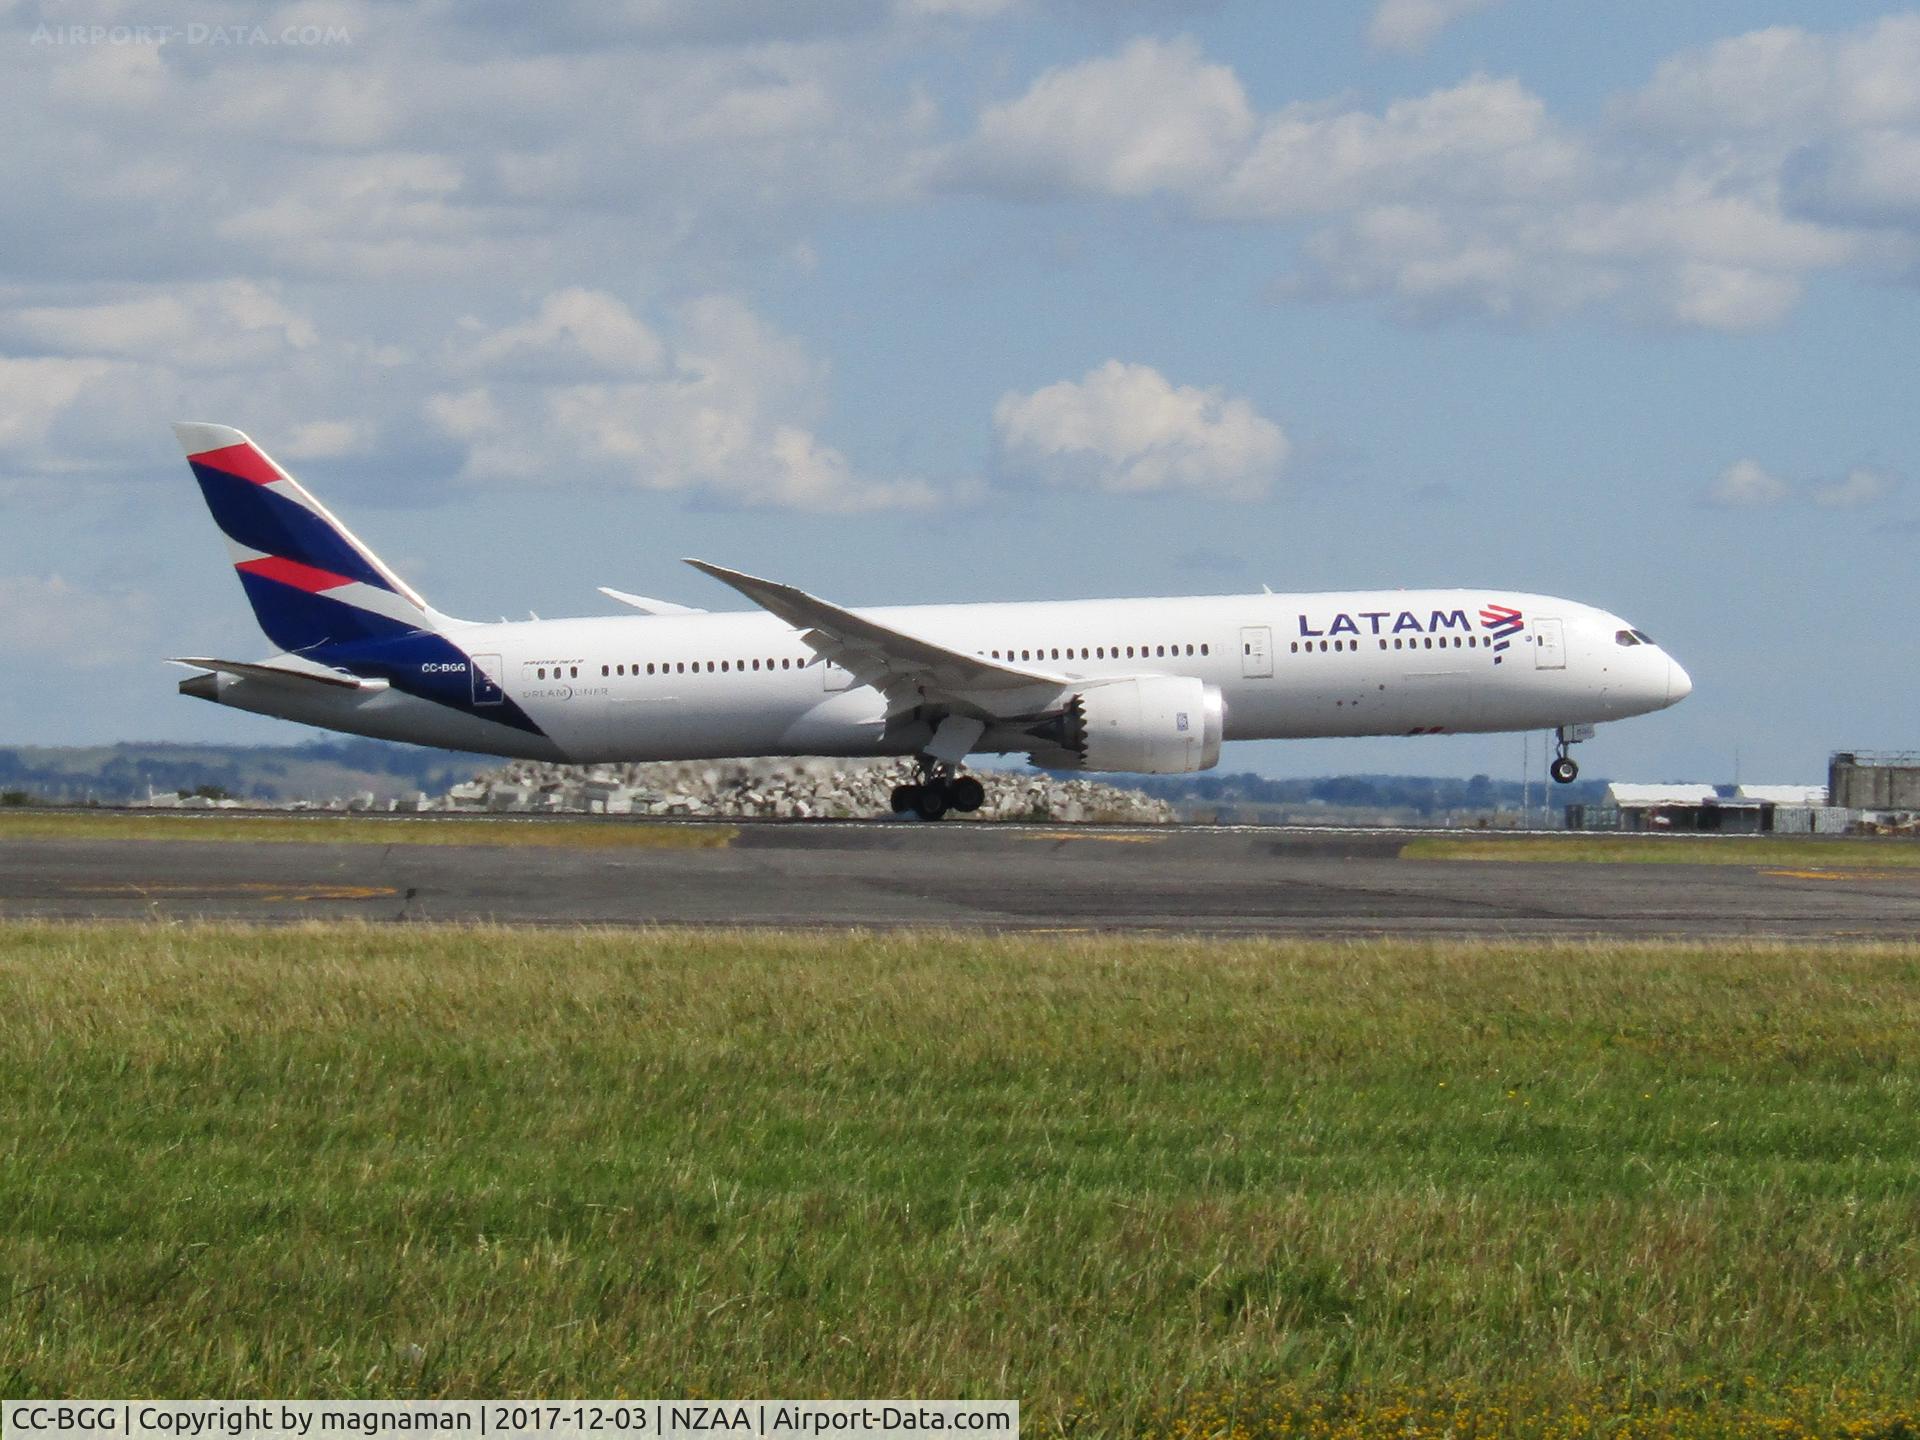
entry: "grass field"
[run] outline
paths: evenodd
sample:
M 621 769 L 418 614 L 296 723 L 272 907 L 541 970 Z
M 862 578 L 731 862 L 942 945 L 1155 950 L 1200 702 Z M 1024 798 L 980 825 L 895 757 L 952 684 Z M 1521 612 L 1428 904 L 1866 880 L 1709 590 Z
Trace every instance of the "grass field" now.
M 1061 938 L 14 925 L 0 928 L 0 1394 L 21 1395 L 923 1395 L 1021 1398 L 1029 1436 L 1914 1435 L 1920 1372 L 1920 949 L 1219 943 Z
M 1572 835 L 1437 836 L 1414 839 L 1401 849 L 1401 858 L 1422 860 L 1741 865 L 1841 869 L 1884 869 L 1920 867 L 1920 842 L 1897 838 L 1804 838 L 1788 836 L 1636 835 L 1576 834 Z
M 738 832 L 730 827 L 651 824 L 627 820 L 518 820 L 504 817 L 442 818 L 379 818 L 325 814 L 245 814 L 209 812 L 142 814 L 108 811 L 0 811 L 0 839 L 75 839 L 184 840 L 208 842 L 411 845 L 538 845 L 571 848 L 724 848 Z

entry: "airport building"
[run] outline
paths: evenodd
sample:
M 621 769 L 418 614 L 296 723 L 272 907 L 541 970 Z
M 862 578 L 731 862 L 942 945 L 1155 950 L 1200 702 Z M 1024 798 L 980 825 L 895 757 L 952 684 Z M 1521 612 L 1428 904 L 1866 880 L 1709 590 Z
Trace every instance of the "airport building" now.
M 1774 834 L 1839 834 L 1864 831 L 1905 832 L 1920 830 L 1920 752 L 1838 752 L 1831 756 L 1827 786 L 1782 785 L 1642 784 L 1611 783 L 1603 803 L 1566 807 L 1568 830 Z

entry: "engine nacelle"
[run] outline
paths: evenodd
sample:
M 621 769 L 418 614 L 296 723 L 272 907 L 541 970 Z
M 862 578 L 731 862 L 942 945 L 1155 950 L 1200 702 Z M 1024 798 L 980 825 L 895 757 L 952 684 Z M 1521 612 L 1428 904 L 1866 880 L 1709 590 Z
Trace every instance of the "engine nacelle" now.
M 1164 676 L 1122 680 L 1088 687 L 1074 696 L 1063 713 L 1031 733 L 1044 742 L 1030 757 L 1034 764 L 1050 768 L 1147 773 L 1184 773 L 1212 768 L 1219 761 L 1226 717 L 1221 690 L 1191 677 Z

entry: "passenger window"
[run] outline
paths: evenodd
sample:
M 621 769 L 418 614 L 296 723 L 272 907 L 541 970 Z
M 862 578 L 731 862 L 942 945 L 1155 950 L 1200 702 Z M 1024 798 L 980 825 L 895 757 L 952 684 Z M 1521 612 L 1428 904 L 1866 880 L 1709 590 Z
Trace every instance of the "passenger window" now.
M 1030 660 L 1030 652 L 1024 648 L 1020 653 L 1022 661 Z
M 1134 646 L 1126 646 L 1126 658 L 1134 658 Z
M 1388 648 L 1388 644 L 1386 638 L 1381 638 L 1379 642 L 1379 648 L 1383 651 Z
M 708 673 L 714 673 L 716 669 L 716 662 L 710 660 L 706 662 L 706 669 Z
M 1200 652 L 1203 657 L 1209 654 L 1209 645 L 1204 643 L 1200 647 Z
M 578 678 L 578 666 L 569 666 L 569 678 Z
M 1290 648 L 1290 653 L 1298 653 L 1299 649 L 1299 645 L 1297 641 L 1291 643 Z

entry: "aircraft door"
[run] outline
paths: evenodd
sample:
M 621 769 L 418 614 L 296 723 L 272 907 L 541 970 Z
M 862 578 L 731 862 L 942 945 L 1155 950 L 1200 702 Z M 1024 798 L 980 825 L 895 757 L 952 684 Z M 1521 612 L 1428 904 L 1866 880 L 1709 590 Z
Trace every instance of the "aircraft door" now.
M 476 707 L 502 704 L 505 697 L 499 678 L 503 674 L 502 657 L 497 654 L 480 654 L 470 656 L 471 702 Z
M 1540 670 L 1565 670 L 1566 663 L 1562 620 L 1555 618 L 1538 618 L 1533 622 L 1536 666 Z
M 1273 658 L 1270 627 L 1252 626 L 1241 629 L 1243 678 L 1266 678 L 1273 676 Z

